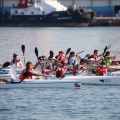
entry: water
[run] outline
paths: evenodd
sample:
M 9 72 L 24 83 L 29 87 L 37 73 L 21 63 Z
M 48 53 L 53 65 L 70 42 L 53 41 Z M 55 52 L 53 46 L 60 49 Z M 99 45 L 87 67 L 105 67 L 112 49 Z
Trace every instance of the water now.
M 120 91 L 120 86 L 110 86 L 102 85 L 104 86 L 99 85 L 95 86 L 96 85 L 83 85 L 81 89 L 63 89 L 51 88 L 43 89 L 45 88 L 17 89 L 0 89 L 0 120 L 59 120 L 120 120 L 120 94 L 119 89 Z M 26 61 L 31 60 L 34 64 L 36 61 L 36 57 L 34 52 L 34 48 L 38 46 L 39 54 L 40 55 L 46 54 L 48 57 L 50 49 L 54 51 L 55 55 L 62 49 L 65 52 L 67 48 L 71 47 L 73 51 L 79 52 L 84 50 L 86 51 L 79 55 L 83 57 L 88 53 L 92 54 L 94 49 L 98 49 L 102 53 L 106 45 L 112 45 L 109 50 L 111 51 L 113 55 L 120 52 L 119 47 L 120 42 L 119 40 L 120 36 L 119 31 L 120 31 L 120 27 L 100 27 L 78 28 L 80 27 L 74 28 L 73 27 L 67 28 L 35 28 L 36 27 L 28 28 L 16 28 L 0 27 L 0 63 L 2 64 L 6 61 L 10 61 L 14 52 L 18 54 L 18 55 L 22 55 L 21 46 L 23 43 L 26 47 L 25 53 Z M 117 59 L 120 60 L 119 56 Z

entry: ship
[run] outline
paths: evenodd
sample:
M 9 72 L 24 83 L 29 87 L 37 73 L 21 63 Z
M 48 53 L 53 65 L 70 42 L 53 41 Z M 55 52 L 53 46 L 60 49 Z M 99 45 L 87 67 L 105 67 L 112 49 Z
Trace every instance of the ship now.
M 6 11 L 5 12 L 4 14 L 0 15 L 0 26 L 24 27 L 75 27 L 73 26 L 82 27 L 87 27 L 91 21 L 93 21 L 96 15 L 94 10 L 85 8 L 83 7 L 73 8 L 75 7 L 69 6 L 67 7 L 61 4 L 56 0 L 52 1 L 48 0 L 36 0 L 32 2 L 28 2 L 28 0 L 20 0 L 19 4 L 16 7 L 13 3 L 13 5 L 10 10 L 10 12 Z

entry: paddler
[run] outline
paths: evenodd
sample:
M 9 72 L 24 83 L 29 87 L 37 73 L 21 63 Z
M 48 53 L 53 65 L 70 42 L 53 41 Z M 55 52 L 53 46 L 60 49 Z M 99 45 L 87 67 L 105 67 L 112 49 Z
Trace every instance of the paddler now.
M 40 69 L 38 70 L 42 73 L 43 73 L 47 74 L 45 73 L 50 74 L 48 73 L 55 71 L 51 68 L 52 69 L 48 68 L 53 66 L 49 65 L 51 66 L 47 66 L 47 62 L 44 61 L 47 61 L 47 57 L 46 60 L 43 56 L 39 56 L 41 57 L 38 57 L 38 63 L 40 63 L 37 69 Z
M 68 65 L 73 65 L 73 66 L 77 65 L 77 61 L 76 52 L 72 51 L 74 52 L 70 52 L 70 56 L 68 58 Z
M 66 61 L 62 61 L 61 64 L 59 64 L 55 69 L 57 79 L 58 78 L 63 78 L 68 70 L 68 68 L 64 66 L 68 63 Z
M 106 67 L 106 65 L 105 61 L 102 61 L 101 64 L 101 66 L 98 66 L 96 69 L 96 75 L 99 76 L 106 76 L 107 74 L 107 72 L 114 72 L 119 71 L 119 70 L 111 68 Z
M 120 55 L 120 53 L 116 54 L 115 56 L 111 56 L 111 55 L 110 51 L 107 51 L 104 57 L 104 60 L 107 66 L 112 65 L 120 65 L 118 62 L 113 61 L 114 59 Z
M 20 75 L 20 79 L 22 80 L 33 79 L 33 76 L 39 77 L 40 76 L 45 76 L 45 74 L 43 73 L 37 73 L 33 71 L 38 67 L 39 63 L 40 65 L 39 61 L 33 68 L 32 62 L 28 61 L 26 64 L 26 69 L 23 70 Z
M 60 62 L 65 61 L 66 61 L 66 58 L 63 51 L 61 50 L 60 49 L 59 54 L 54 58 L 56 58 L 56 62 L 62 63 Z
M 16 53 L 13 54 L 13 59 L 11 61 L 11 65 L 15 64 L 17 68 L 19 68 L 23 67 L 23 65 L 21 61 Z
M 98 50 L 94 50 L 94 54 L 89 57 L 88 58 L 88 64 L 98 64 L 101 60 L 102 59 L 98 60 L 98 58 L 102 56 L 103 56 L 103 54 L 99 54 L 99 51 Z
M 86 59 L 81 59 L 79 64 L 75 65 L 73 69 L 72 70 L 72 74 L 75 75 L 80 74 L 84 72 L 84 70 L 87 70 L 87 66 L 88 66 L 85 60 Z

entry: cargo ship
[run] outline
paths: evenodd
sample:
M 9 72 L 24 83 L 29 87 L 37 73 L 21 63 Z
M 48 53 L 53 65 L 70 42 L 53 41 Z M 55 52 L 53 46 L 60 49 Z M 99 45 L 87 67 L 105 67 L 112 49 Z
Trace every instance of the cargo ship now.
M 28 2 L 28 0 L 20 0 L 19 4 L 17 6 L 13 4 L 13 5 L 10 10 L 10 12 L 5 11 L 5 13 L 0 15 L 0 26 L 14 26 L 27 27 L 25 26 L 32 27 L 32 26 L 35 27 L 72 27 L 77 26 L 84 27 L 88 26 L 90 22 L 94 19 L 95 15 L 95 11 L 90 9 L 87 9 L 83 7 L 74 8 L 72 7 L 66 7 L 55 0 L 54 1 L 46 0 L 41 0 L 32 2 Z

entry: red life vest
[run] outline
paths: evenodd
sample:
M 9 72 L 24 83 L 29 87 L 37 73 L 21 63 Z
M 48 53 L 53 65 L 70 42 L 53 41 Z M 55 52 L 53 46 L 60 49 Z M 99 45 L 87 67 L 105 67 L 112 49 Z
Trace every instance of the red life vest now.
M 21 73 L 19 78 L 22 80 L 25 79 L 32 79 L 32 73 L 31 75 L 32 70 L 24 69 Z
M 97 60 L 98 56 L 94 54 L 94 55 L 91 56 L 91 58 L 94 58 L 92 59 Z
M 98 75 L 100 76 L 104 76 L 105 73 L 108 72 L 108 68 L 102 68 L 98 70 Z
M 56 76 L 57 78 L 62 77 L 64 77 L 65 74 L 67 70 L 68 69 L 64 67 L 62 68 L 58 67 L 56 72 Z
M 62 59 L 63 58 L 59 55 L 58 54 L 55 58 L 57 59 L 55 60 L 61 61 Z
M 79 66 L 74 66 L 74 68 L 71 73 L 75 76 L 76 75 L 76 71 L 78 67 Z

